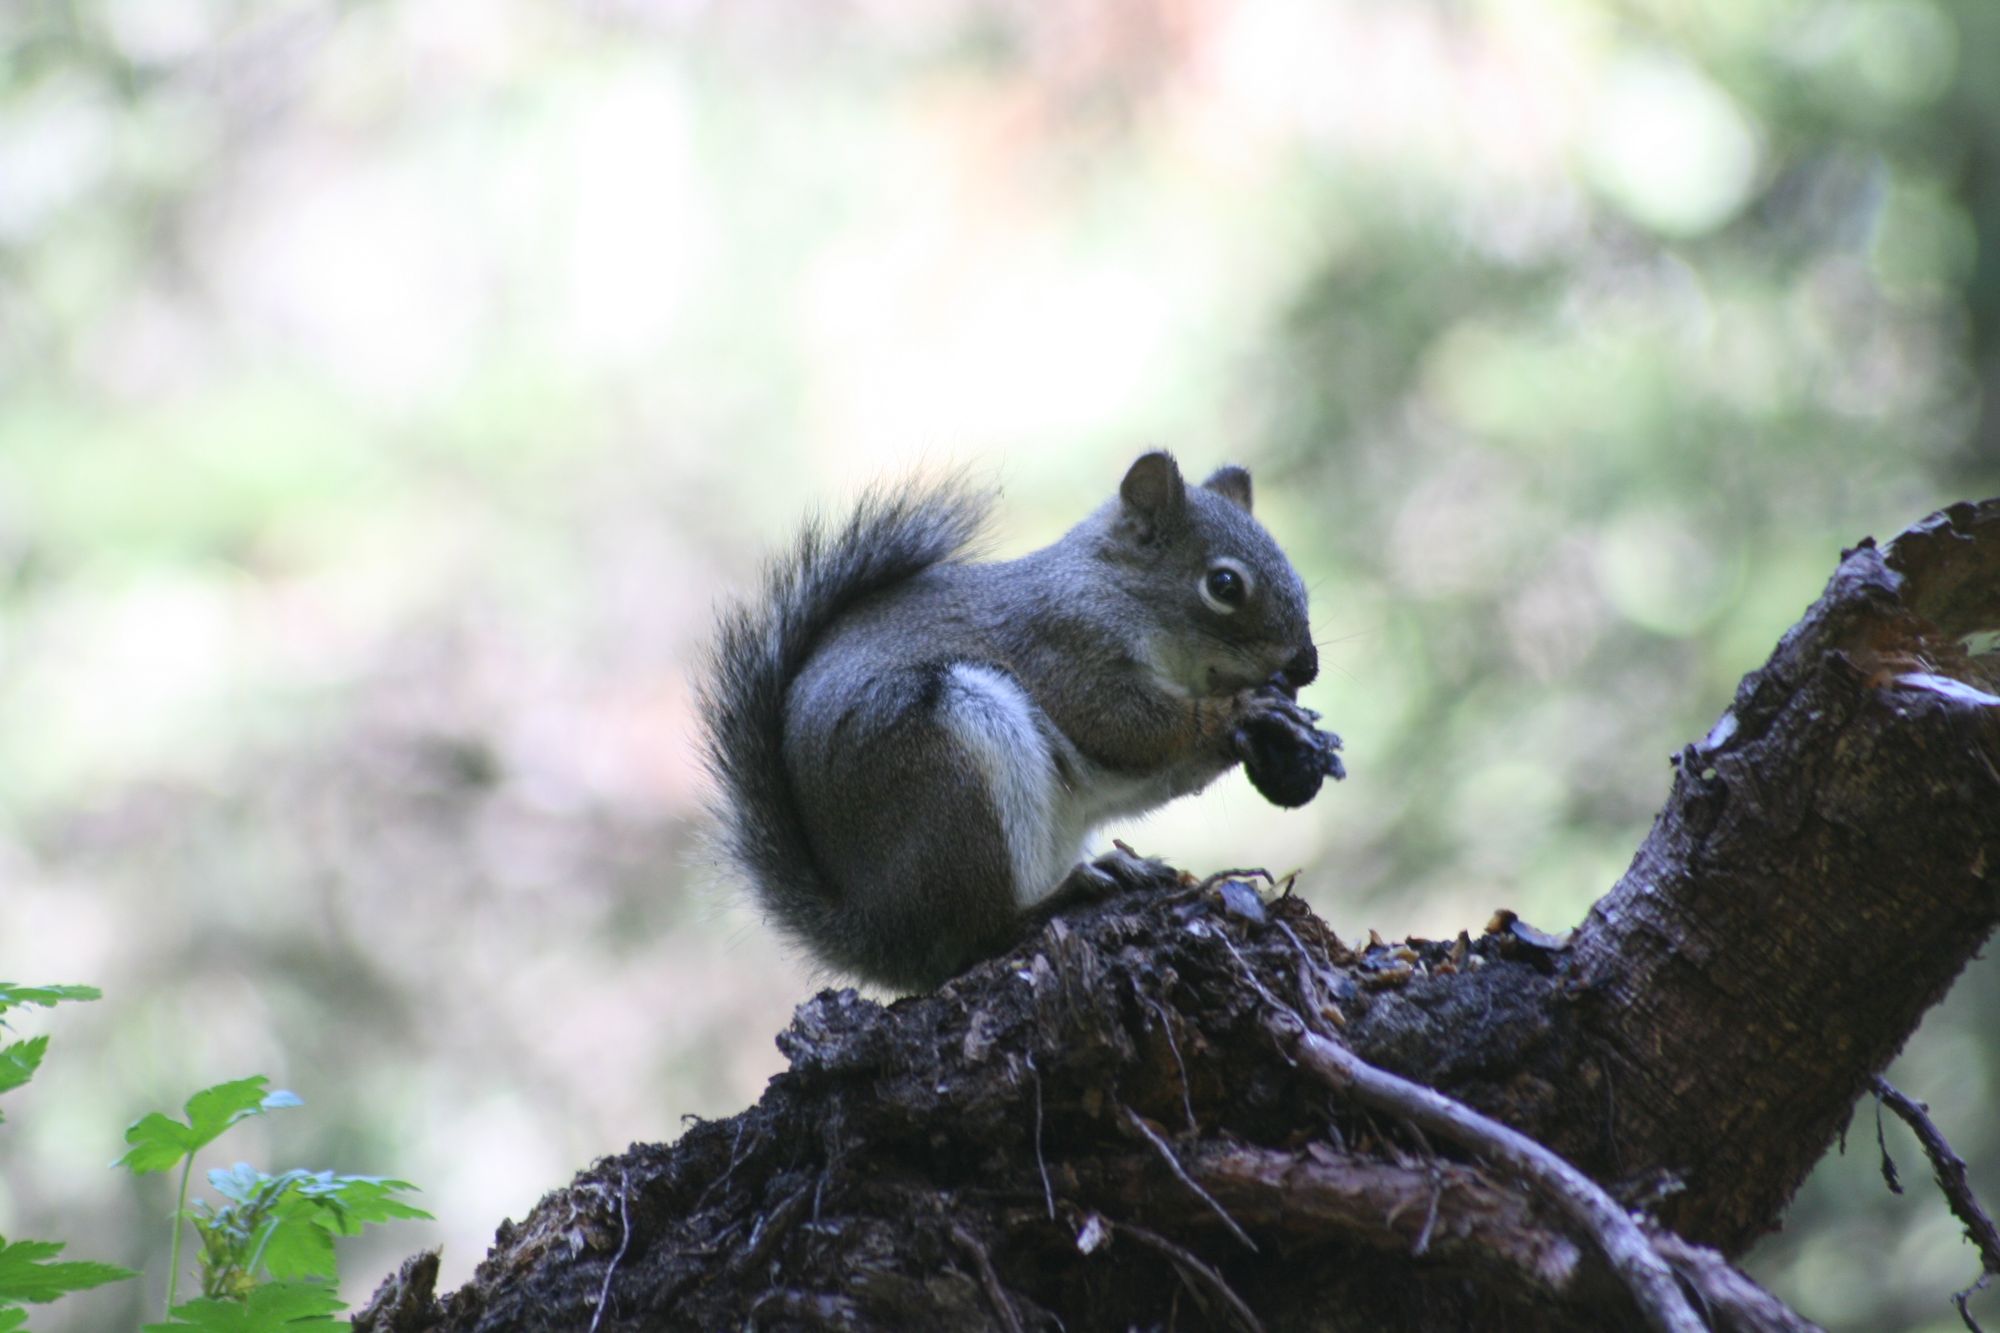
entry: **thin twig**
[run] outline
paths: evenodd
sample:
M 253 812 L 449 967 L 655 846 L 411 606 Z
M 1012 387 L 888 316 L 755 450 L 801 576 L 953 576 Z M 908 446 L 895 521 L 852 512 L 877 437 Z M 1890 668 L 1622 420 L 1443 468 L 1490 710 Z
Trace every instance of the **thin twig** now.
M 1604 1137 L 1614 1178 L 1623 1175 L 1625 1170 L 1624 1159 L 1617 1131 L 1618 1108 L 1617 1104 L 1615 1076 L 1610 1067 L 1600 1059 L 1591 1061 L 1600 1076 L 1604 1087 Z M 1844 1137 L 1845 1124 L 1841 1130 Z
M 1282 1012 L 1287 1012 L 1288 1008 L 1271 993 L 1224 933 L 1217 931 L 1215 935 L 1239 966 L 1248 982 L 1266 1004 Z
M 1981 1326 L 1969 1311 L 1969 1301 L 1972 1296 L 1987 1287 L 1993 1274 L 1983 1272 L 1978 1280 L 1967 1288 L 1954 1294 L 1952 1300 L 1963 1322 L 1970 1333 L 1985 1333 Z
M 1992 760 L 1986 753 L 1983 747 L 1975 740 L 1966 747 L 1979 761 L 1985 771 L 1997 787 L 2000 787 L 2000 769 L 1996 769 Z
M 1875 1095 L 1911 1127 L 1930 1160 L 1936 1182 L 1945 1195 L 1951 1209 L 1980 1253 L 1984 1275 L 2000 1273 L 2000 1230 L 1973 1193 L 1967 1174 L 1967 1167 L 1929 1117 L 1926 1106 L 1911 1099 L 1878 1075 L 1871 1080 Z
M 1269 870 L 1261 867 L 1243 867 L 1214 872 L 1200 881 L 1198 887 L 1205 891 L 1224 881 L 1231 880 L 1240 880 L 1261 879 L 1275 888 L 1279 880 Z
M 1343 1018 L 1337 1002 L 1327 992 L 1325 973 L 1328 964 L 1316 961 L 1293 929 L 1282 920 L 1274 920 L 1273 924 L 1289 939 L 1300 958 L 1300 966 L 1295 973 L 1301 1000 L 1307 1012 L 1326 1016 L 1329 1009 L 1333 1010 L 1332 1019 Z
M 1704 1328 L 1668 1267 L 1630 1215 L 1591 1180 L 1541 1144 L 1433 1090 L 1370 1065 L 1346 1049 L 1306 1028 L 1295 1012 L 1283 1011 L 1273 1020 L 1275 1036 L 1288 1041 L 1299 1063 L 1337 1090 L 1362 1103 L 1391 1112 L 1496 1161 L 1524 1181 L 1588 1233 L 1627 1288 L 1651 1327 L 1661 1333 L 1704 1333 Z
M 1128 1124 L 1137 1129 L 1165 1161 L 1177 1179 L 1206 1204 L 1222 1221 L 1231 1234 L 1252 1252 L 1259 1252 L 1259 1247 L 1226 1210 L 1198 1183 L 1188 1174 L 1168 1144 L 1132 1108 L 1120 1105 Z
M 1411 1252 L 1414 1257 L 1423 1257 L 1427 1252 L 1438 1217 L 1443 1187 L 1434 1161 L 1430 1169 L 1432 1185 L 1425 1221 L 1415 1241 Z
M 1039 1073 L 1031 1055 L 1024 1055 L 1024 1061 L 1033 1078 L 1035 1097 L 1035 1127 L 1034 1146 L 1049 1219 L 1054 1222 L 1056 1216 L 1051 1183 L 1043 1152 L 1043 1112 L 1042 1089 Z
M 758 1216 L 743 1247 L 728 1264 L 735 1273 L 747 1273 L 768 1254 L 774 1245 L 782 1239 L 809 1204 L 813 1189 L 802 1185 L 769 1212 Z
M 1331 963 L 1325 959 L 1315 960 L 1291 926 L 1282 920 L 1278 920 L 1273 923 L 1286 935 L 1307 964 L 1317 974 Z
M 1878 1090 L 1875 1100 L 1875 1126 L 1881 1172 L 1886 1186 L 1892 1194 L 1900 1195 L 1904 1192 L 1900 1182 L 1898 1171 L 1887 1148 L 1882 1113 L 1883 1099 Z
M 629 1189 L 629 1174 L 622 1170 L 618 1195 L 621 1235 L 619 1246 L 605 1272 L 596 1307 L 593 1312 L 589 1333 L 596 1333 L 609 1300 L 613 1278 L 628 1249 L 631 1237 L 628 1201 Z
M 1280 920 L 1273 923 L 1290 941 L 1300 956 L 1303 963 L 1315 980 L 1322 969 L 1323 964 L 1313 959 L 1300 938 L 1286 922 Z
M 1152 997 L 1145 997 L 1148 1004 L 1159 1014 L 1169 1048 L 1175 1060 L 1180 1077 L 1187 1126 L 1190 1133 L 1197 1133 L 1199 1128 L 1191 1100 L 1191 1092 L 1186 1068 L 1173 1033 L 1172 1021 L 1164 1005 Z
M 742 1140 L 747 1116 L 739 1118 L 732 1146 L 731 1158 L 724 1172 L 711 1181 L 704 1188 L 689 1211 L 691 1215 L 700 1212 L 711 1192 L 728 1181 L 743 1159 L 741 1152 Z M 753 1141 L 753 1152 L 756 1145 Z
M 949 1231 L 953 1241 L 972 1258 L 979 1272 L 982 1287 L 1007 1333 L 1025 1333 L 1019 1314 L 1001 1282 L 984 1245 L 968 1231 L 954 1223 Z
M 1220 1297 L 1242 1325 L 1252 1333 L 1265 1333 L 1264 1326 L 1247 1304 L 1214 1269 L 1186 1249 L 1149 1230 L 1126 1222 L 1115 1222 L 1116 1231 L 1127 1234 L 1166 1255 L 1185 1276 L 1191 1272 L 1202 1279 L 1213 1293 Z

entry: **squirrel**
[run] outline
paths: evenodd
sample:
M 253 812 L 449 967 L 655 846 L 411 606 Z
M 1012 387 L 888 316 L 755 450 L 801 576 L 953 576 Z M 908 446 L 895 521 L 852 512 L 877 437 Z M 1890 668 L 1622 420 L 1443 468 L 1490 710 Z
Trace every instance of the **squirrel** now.
M 1051 545 L 1010 562 L 970 560 L 992 500 L 955 480 L 870 492 L 837 528 L 814 520 L 768 569 L 760 598 L 726 609 L 702 676 L 701 702 L 720 842 L 781 930 L 831 969 L 902 991 L 926 990 L 1014 944 L 1026 927 L 1069 904 L 1156 879 L 1159 866 L 1124 850 L 1086 862 L 1080 852 L 1095 827 L 1198 791 L 1242 760 L 1262 794 L 1280 805 L 1304 805 L 1327 777 L 1343 778 L 1339 743 L 1295 697 L 1319 670 L 1301 578 L 1253 513 L 1250 473 L 1230 465 L 1191 487 L 1166 451 L 1138 457 L 1114 497 Z

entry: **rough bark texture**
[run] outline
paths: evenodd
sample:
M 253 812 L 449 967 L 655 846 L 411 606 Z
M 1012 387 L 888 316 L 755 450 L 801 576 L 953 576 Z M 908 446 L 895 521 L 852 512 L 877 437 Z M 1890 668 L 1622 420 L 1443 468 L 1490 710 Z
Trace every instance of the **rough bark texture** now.
M 1390 1117 L 1358 1109 L 1292 1063 L 1275 1033 L 1289 1023 L 1334 1036 L 1366 1060 L 1423 1082 L 1545 1143 L 1663 1226 L 1657 1245 L 1720 1328 L 1802 1327 L 1724 1262 L 1770 1225 L 1865 1088 L 2000 919 L 2000 501 L 1937 514 L 1882 551 L 1864 542 L 1703 742 L 1682 752 L 1671 798 L 1626 875 L 1567 942 L 1502 919 L 1481 939 L 1348 949 L 1293 895 L 1265 904 L 1236 881 L 1129 896 L 1063 921 L 931 995 L 881 1007 L 844 990 L 815 997 L 779 1039 L 793 1066 L 745 1113 L 596 1164 L 500 1234 L 472 1284 L 438 1298 L 434 1261 L 413 1260 L 356 1321 L 360 1332 L 718 1328 L 1625 1328 L 1639 1316 L 1592 1242 L 1519 1183 Z
M 1709 737 L 1681 752 L 1672 796 L 1620 884 L 1596 905 L 1577 937 L 1571 976 L 1594 1000 L 1583 1007 L 1613 1113 L 1600 1140 L 1558 1145 L 1597 1175 L 1619 1174 L 1641 1163 L 1688 1186 L 1661 1206 L 1661 1217 L 1686 1236 L 1736 1252 L 1766 1229 L 1837 1133 L 1871 1075 L 1885 1066 L 1994 928 L 2000 892 L 2000 659 L 1983 636 L 2000 628 L 2000 505 L 1958 506 L 1902 534 L 1885 553 L 1866 543 L 1846 556 L 1823 597 L 1738 693 Z

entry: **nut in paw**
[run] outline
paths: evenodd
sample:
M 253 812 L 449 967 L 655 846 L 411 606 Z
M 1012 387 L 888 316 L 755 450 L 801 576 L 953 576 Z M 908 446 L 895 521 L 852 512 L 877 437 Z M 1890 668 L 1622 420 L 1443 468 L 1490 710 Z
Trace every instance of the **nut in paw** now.
M 1285 807 L 1300 807 L 1315 798 L 1325 778 L 1344 779 L 1345 769 L 1338 752 L 1342 744 L 1338 735 L 1315 728 L 1318 715 L 1302 707 L 1277 689 L 1267 688 L 1256 693 L 1234 737 L 1237 751 L 1244 759 L 1246 772 L 1257 791 L 1274 804 Z

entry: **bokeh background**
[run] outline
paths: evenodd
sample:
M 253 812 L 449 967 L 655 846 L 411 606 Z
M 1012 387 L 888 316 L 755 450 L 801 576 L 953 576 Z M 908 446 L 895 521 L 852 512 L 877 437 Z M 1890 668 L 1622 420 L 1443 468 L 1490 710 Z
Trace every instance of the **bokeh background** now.
M 1505 904 L 1551 930 L 1573 923 L 1621 870 L 1669 784 L 1668 754 L 1707 728 L 1854 541 L 1999 488 L 2000 324 L 2000 14 L 1991 0 L 957 0 L 779 4 L 764 0 L 10 0 L 0 30 L 0 977 L 100 984 L 105 999 L 21 1020 L 54 1044 L 0 1129 L 0 1232 L 146 1268 L 146 1276 L 35 1315 L 52 1332 L 132 1328 L 164 1292 L 167 1184 L 107 1171 L 126 1122 L 221 1079 L 263 1072 L 307 1105 L 241 1128 L 207 1159 L 391 1174 L 417 1181 L 438 1222 L 386 1227 L 344 1249 L 344 1292 L 358 1303 L 401 1255 L 442 1242 L 447 1283 L 464 1280 L 498 1224 L 595 1156 L 746 1105 L 780 1063 L 770 1038 L 816 983 L 703 867 L 689 669 L 712 613 L 805 510 L 914 467 L 964 463 L 1004 490 L 999 549 L 1039 545 L 1104 497 L 1141 447 L 1254 468 L 1261 512 L 1308 577 L 1328 668 L 1310 697 L 1346 736 L 1353 778 L 1298 814 L 1273 811 L 1236 777 L 1127 835 L 1188 865 L 1303 865 L 1302 889 L 1342 932 L 1449 934 Z M 1884 1190 L 1867 1107 L 1751 1267 L 1831 1329 L 1945 1329 L 1978 1261 L 1932 1189 Z M 1892 1072 L 1934 1112 L 2000 1203 L 1993 1012 L 2000 976 L 1978 964 Z M 1906 1179 L 1927 1172 L 1892 1124 Z

